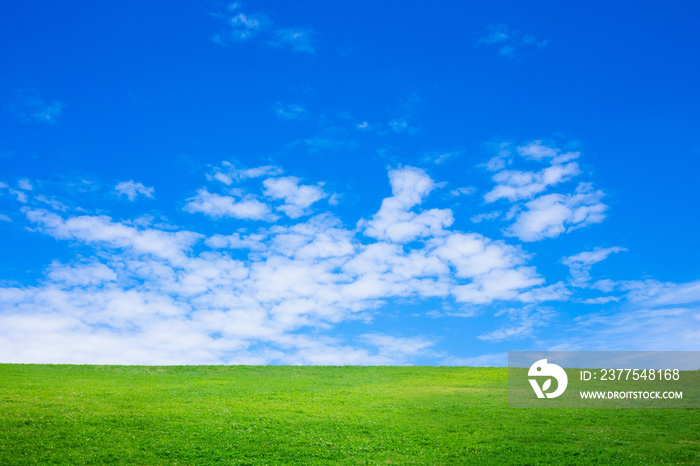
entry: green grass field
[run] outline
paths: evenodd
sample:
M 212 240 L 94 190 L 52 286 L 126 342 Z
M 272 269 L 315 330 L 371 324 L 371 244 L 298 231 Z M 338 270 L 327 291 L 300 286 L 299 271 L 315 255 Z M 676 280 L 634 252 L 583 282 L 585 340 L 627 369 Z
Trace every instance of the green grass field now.
M 228 464 L 700 464 L 700 409 L 508 409 L 506 368 L 389 367 L 308 367 L 212 366 L 156 367 L 118 366 L 0 365 L 0 464 Z

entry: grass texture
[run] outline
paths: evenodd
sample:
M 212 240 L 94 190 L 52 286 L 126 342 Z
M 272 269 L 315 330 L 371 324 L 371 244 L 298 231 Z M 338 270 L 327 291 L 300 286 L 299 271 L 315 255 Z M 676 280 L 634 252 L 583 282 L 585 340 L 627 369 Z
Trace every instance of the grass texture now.
M 700 464 L 700 409 L 516 409 L 507 407 L 507 368 L 403 367 L 177 366 L 96 366 L 0 364 L 0 464 L 137 464 L 141 465 L 376 464 Z

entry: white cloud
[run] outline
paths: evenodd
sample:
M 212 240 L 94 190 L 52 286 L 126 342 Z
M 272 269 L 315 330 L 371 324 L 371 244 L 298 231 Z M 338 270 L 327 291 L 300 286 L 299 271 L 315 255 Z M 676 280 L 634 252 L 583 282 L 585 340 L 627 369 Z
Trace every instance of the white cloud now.
M 174 262 L 181 262 L 192 245 L 200 239 L 201 235 L 189 231 L 169 232 L 152 229 L 140 229 L 117 222 L 113 222 L 111 218 L 106 216 L 82 216 L 65 219 L 57 214 L 40 209 L 29 209 L 24 212 L 28 220 L 36 225 L 39 230 L 58 239 L 73 240 L 115 248 L 124 249 L 140 254 L 148 254 Z
M 602 222 L 605 217 L 606 205 L 602 203 L 601 199 L 604 195 L 602 191 L 595 191 L 589 183 L 580 183 L 576 189 L 575 195 L 551 194 L 541 196 L 525 204 L 526 210 L 518 214 L 515 222 L 507 229 L 506 234 L 528 242 L 557 237 L 561 234 L 590 224 Z
M 599 280 L 590 285 L 591 289 L 596 289 L 603 292 L 610 292 L 614 290 L 617 284 L 612 280 L 608 279 Z
M 591 267 L 595 264 L 604 260 L 611 254 L 627 250 L 625 248 L 617 247 L 612 247 L 608 248 L 597 248 L 592 251 L 585 251 L 572 256 L 567 257 L 562 260 L 563 265 L 568 265 L 572 279 L 573 286 L 586 286 L 591 279 L 590 274 Z
M 12 219 L 8 216 L 4 214 L 0 214 L 0 221 L 7 222 L 12 222 Z
M 503 198 L 507 199 L 512 202 L 523 199 L 529 199 L 542 192 L 549 186 L 553 186 L 569 180 L 580 173 L 578 165 L 575 161 L 564 165 L 553 165 L 544 169 L 539 172 L 531 172 L 504 170 L 499 172 L 493 176 L 493 180 L 499 184 L 484 196 L 486 203 L 491 203 Z
M 479 166 L 484 168 L 489 171 L 499 171 L 504 169 L 504 168 L 512 163 L 511 151 L 508 148 L 510 143 L 502 143 L 498 145 L 498 154 Z
M 289 224 L 267 225 L 250 232 L 246 228 L 205 236 L 169 225 L 166 231 L 147 222 L 120 222 L 106 216 L 66 216 L 39 209 L 24 208 L 25 215 L 34 230 L 91 249 L 90 258 L 52 264 L 34 286 L 0 285 L 0 352 L 7 362 L 47 362 L 153 364 L 269 363 L 300 364 L 408 364 L 422 357 L 443 357 L 434 350 L 435 340 L 421 335 L 398 336 L 372 331 L 344 340 L 323 335 L 343 321 L 370 322 L 388 301 L 400 298 L 419 302 L 435 298 L 463 303 L 471 308 L 445 313 L 449 316 L 474 316 L 477 306 L 505 302 L 535 303 L 560 299 L 568 293 L 562 284 L 546 285 L 521 248 L 476 234 L 450 230 L 451 211 L 419 208 L 437 184 L 421 169 L 405 167 L 388 172 L 393 195 L 385 199 L 376 215 L 360 223 L 362 228 L 347 228 L 336 216 L 326 213 Z M 246 195 L 219 195 L 202 188 L 187 202 L 186 209 L 215 217 L 270 218 L 272 208 Z M 261 183 L 271 196 L 290 206 L 309 208 L 320 194 L 313 189 L 307 193 L 299 178 L 267 178 Z M 511 329 L 482 336 L 489 341 L 532 334 L 549 313 L 530 311 L 525 315 L 509 315 Z M 224 165 L 231 179 L 254 179 L 271 169 L 243 173 Z
M 467 285 L 459 285 L 454 287 L 452 293 L 457 301 L 476 304 L 485 304 L 490 303 L 496 300 L 520 300 L 522 291 L 541 284 L 544 280 L 536 274 L 534 268 L 528 267 L 519 267 L 512 269 L 494 269 L 485 274 L 474 277 L 473 282 Z M 530 300 L 528 296 L 526 301 Z
M 264 194 L 272 199 L 284 200 L 285 204 L 277 208 L 291 218 L 297 218 L 308 213 L 311 205 L 328 196 L 320 187 L 311 185 L 300 185 L 301 180 L 296 177 L 283 177 L 281 178 L 269 178 L 263 181 L 265 189 Z
M 92 286 L 116 281 L 117 275 L 114 270 L 105 265 L 98 262 L 94 262 L 71 264 L 62 264 L 54 261 L 51 265 L 46 275 L 53 283 L 58 284 L 72 286 Z
M 386 199 L 392 199 L 392 202 L 404 209 L 409 209 L 421 203 L 424 197 L 434 189 L 435 184 L 423 169 L 411 167 L 395 169 L 389 171 L 389 178 L 392 190 L 392 197 Z
M 53 209 L 59 211 L 64 211 L 68 210 L 68 206 L 67 206 L 59 201 L 47 197 L 41 194 L 33 198 L 38 202 L 40 202 L 49 206 Z
M 406 242 L 429 236 L 440 235 L 444 228 L 450 226 L 453 222 L 452 212 L 448 209 L 432 209 L 419 213 L 411 212 L 412 208 L 422 203 L 423 199 L 434 189 L 435 185 L 433 181 L 423 170 L 411 167 L 391 170 L 389 176 L 392 189 L 392 197 L 384 199 L 380 209 L 369 222 L 360 222 L 367 236 L 379 239 L 386 239 L 396 242 Z
M 601 222 L 605 217 L 607 206 L 601 202 L 604 192 L 594 189 L 591 183 L 580 182 L 572 194 L 555 193 L 543 194 L 548 189 L 566 182 L 581 174 L 577 160 L 580 156 L 580 152 L 566 152 L 537 140 L 517 147 L 518 154 L 529 163 L 548 163 L 549 165 L 538 171 L 511 169 L 504 169 L 509 165 L 514 165 L 518 160 L 513 158 L 506 143 L 500 144 L 500 153 L 483 166 L 490 171 L 497 172 L 491 177 L 497 184 L 484 195 L 484 201 L 488 204 L 504 199 L 514 204 L 503 218 L 507 221 L 516 220 L 505 231 L 506 236 L 515 236 L 524 241 L 536 241 L 557 236 L 591 224 Z M 490 218 L 491 214 L 478 214 L 471 218 L 476 222 Z
M 26 193 L 26 192 L 19 190 L 15 190 L 10 188 L 9 191 L 11 194 L 15 195 L 18 201 L 25 204 L 28 203 L 28 197 Z
M 126 195 L 129 200 L 134 201 L 139 194 L 149 198 L 153 198 L 154 188 L 152 187 L 147 187 L 141 183 L 134 182 L 133 180 L 120 182 L 116 185 L 115 189 L 119 195 Z
M 518 296 L 518 300 L 525 303 L 538 303 L 550 301 L 565 301 L 569 299 L 573 292 L 562 282 L 558 282 L 551 285 L 532 288 L 521 292 Z
M 507 270 L 524 263 L 527 256 L 518 248 L 499 241 L 493 241 L 481 235 L 474 233 L 452 233 L 448 237 L 432 240 L 432 243 L 437 245 L 432 253 L 455 268 L 456 277 L 473 277 L 491 272 L 498 269 Z
M 542 141 L 535 141 L 525 145 L 517 147 L 517 152 L 524 158 L 535 161 L 549 161 L 551 165 L 537 172 L 514 170 L 504 170 L 507 159 L 510 164 L 510 152 L 504 149 L 485 166 L 488 170 L 498 172 L 491 178 L 498 184 L 484 196 L 486 202 L 491 203 L 501 199 L 506 199 L 512 202 L 524 199 L 530 199 L 546 190 L 547 188 L 570 180 L 581 173 L 577 162 L 572 161 L 581 155 L 577 152 L 570 152 L 560 155 L 560 149 L 542 144 Z
M 184 208 L 184 210 L 191 213 L 200 212 L 215 219 L 226 217 L 231 217 L 240 219 L 272 221 L 276 219 L 269 206 L 250 196 L 244 198 L 239 200 L 231 196 L 225 196 L 209 192 L 204 188 L 200 188 L 194 197 L 190 198 Z
M 30 191 L 34 190 L 33 189 L 33 186 L 29 180 L 27 179 L 23 179 L 19 180 L 18 185 L 19 189 Z
M 523 157 L 535 160 L 540 160 L 548 158 L 554 158 L 559 154 L 560 150 L 556 147 L 552 147 L 542 143 L 542 140 L 537 140 L 522 146 L 517 146 L 517 152 Z

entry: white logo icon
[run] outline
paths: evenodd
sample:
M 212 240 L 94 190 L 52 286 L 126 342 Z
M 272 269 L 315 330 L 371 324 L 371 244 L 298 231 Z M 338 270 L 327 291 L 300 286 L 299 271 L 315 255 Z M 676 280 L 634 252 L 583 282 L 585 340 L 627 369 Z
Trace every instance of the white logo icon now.
M 542 359 L 535 362 L 529 369 L 528 376 L 543 377 L 543 376 L 552 377 L 557 380 L 557 387 L 555 391 L 550 393 L 544 393 L 550 388 L 552 379 L 548 378 L 543 384 L 541 389 L 536 379 L 528 379 L 538 398 L 555 398 L 564 393 L 568 383 L 568 378 L 564 370 L 559 365 L 548 363 L 546 359 Z

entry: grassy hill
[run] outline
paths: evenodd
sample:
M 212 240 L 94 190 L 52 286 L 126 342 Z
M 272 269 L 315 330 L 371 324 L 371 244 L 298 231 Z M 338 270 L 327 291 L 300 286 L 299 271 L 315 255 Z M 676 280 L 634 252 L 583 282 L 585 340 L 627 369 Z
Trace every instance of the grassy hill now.
M 171 367 L 29 365 L 0 365 L 0 464 L 191 464 L 586 464 L 700 464 L 700 409 L 513 409 L 507 407 L 507 370 L 502 368 L 396 367 L 181 366 Z

